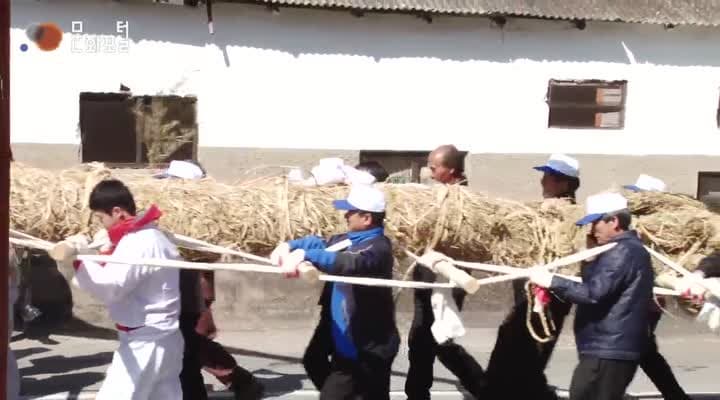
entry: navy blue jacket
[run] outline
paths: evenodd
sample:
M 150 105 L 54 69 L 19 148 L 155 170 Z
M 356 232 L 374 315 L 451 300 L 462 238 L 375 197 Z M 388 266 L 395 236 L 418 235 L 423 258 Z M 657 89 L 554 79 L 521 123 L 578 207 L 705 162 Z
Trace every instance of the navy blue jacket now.
M 329 311 L 335 352 L 344 358 L 352 360 L 367 359 L 390 361 L 394 359 L 399 349 L 400 340 L 395 319 L 395 307 L 391 288 L 356 285 L 328 282 L 324 288 L 320 300 L 324 315 Z M 291 250 L 303 248 L 306 254 L 305 258 L 325 273 L 344 276 L 392 279 L 393 266 L 392 243 L 384 234 L 381 227 L 362 232 L 352 232 L 332 237 L 326 241 L 312 236 L 290 242 Z M 348 249 L 334 253 L 324 250 L 328 247 L 349 238 L 353 243 Z
M 626 360 L 638 360 L 646 348 L 649 338 L 650 315 L 649 308 L 653 294 L 654 276 L 649 253 L 645 250 L 635 231 L 628 231 L 610 241 L 618 243 L 615 247 L 599 255 L 596 260 L 582 268 L 582 284 L 558 277 L 554 277 L 550 289 L 563 299 L 578 305 L 575 318 L 575 330 L 576 342 L 579 354 L 603 359 Z

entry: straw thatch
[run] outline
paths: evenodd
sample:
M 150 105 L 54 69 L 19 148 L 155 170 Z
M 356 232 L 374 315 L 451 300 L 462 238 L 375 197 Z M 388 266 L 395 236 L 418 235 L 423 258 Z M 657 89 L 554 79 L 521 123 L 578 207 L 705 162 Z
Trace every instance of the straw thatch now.
M 272 178 L 244 184 L 228 185 L 209 179 L 190 181 L 153 179 L 150 171 L 143 170 L 132 172 L 106 169 L 100 164 L 88 164 L 58 173 L 17 164 L 12 166 L 11 227 L 53 242 L 72 234 L 92 231 L 90 213 L 86 206 L 88 194 L 98 181 L 112 176 L 127 182 L 141 208 L 155 202 L 164 212 L 161 225 L 171 231 L 225 246 L 234 247 L 257 254 L 268 254 L 279 241 L 308 234 L 328 235 L 343 232 L 346 226 L 341 214 L 331 208 L 331 200 L 347 195 L 348 188 L 344 186 L 307 188 L 290 185 L 284 178 Z M 388 207 L 387 233 L 398 247 L 421 253 L 424 248 L 433 248 L 457 259 L 471 261 L 488 261 L 510 265 L 529 266 L 572 253 L 584 245 L 585 232 L 572 224 L 583 212 L 582 208 L 563 201 L 523 203 L 489 197 L 460 186 L 387 185 L 382 186 L 387 195 Z M 686 197 L 658 194 L 630 195 L 631 209 L 638 214 L 635 225 L 645 240 L 664 252 L 691 264 L 700 256 L 720 247 L 720 217 L 706 210 L 702 203 Z

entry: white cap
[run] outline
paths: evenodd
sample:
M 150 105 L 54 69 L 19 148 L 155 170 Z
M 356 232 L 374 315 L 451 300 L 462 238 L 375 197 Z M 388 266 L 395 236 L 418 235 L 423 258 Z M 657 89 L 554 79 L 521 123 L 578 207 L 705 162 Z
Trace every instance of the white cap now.
M 534 167 L 534 169 L 544 172 L 559 173 L 571 177 L 577 178 L 579 175 L 579 161 L 564 154 L 555 153 L 551 155 L 545 165 Z
M 334 207 L 339 210 L 372 212 L 379 213 L 384 212 L 386 205 L 384 192 L 372 186 L 359 184 L 360 185 L 353 185 L 346 200 L 337 200 L 333 201 Z
M 586 215 L 581 219 L 576 222 L 576 225 L 582 226 L 596 221 L 602 218 L 606 214 L 626 209 L 628 208 L 628 203 L 626 198 L 617 193 L 606 192 L 594 195 L 588 197 L 586 203 Z
M 161 178 L 173 177 L 185 179 L 199 179 L 203 178 L 205 174 L 199 166 L 193 163 L 185 161 L 173 160 L 165 172 L 156 177 Z
M 628 185 L 623 187 L 636 192 L 643 191 L 648 191 L 665 192 L 666 188 L 666 184 L 661 180 L 657 178 L 647 175 L 641 174 L 634 185 Z
M 376 180 L 373 175 L 365 171 L 359 170 L 351 166 L 343 165 L 342 169 L 346 177 L 344 182 L 349 185 L 361 184 L 368 185 L 374 184 Z

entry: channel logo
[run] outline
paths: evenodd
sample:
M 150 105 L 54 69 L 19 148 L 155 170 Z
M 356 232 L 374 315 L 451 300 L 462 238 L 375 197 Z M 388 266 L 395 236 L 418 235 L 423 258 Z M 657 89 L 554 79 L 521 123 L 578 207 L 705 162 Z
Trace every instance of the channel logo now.
M 50 22 L 43 23 L 36 23 L 32 24 L 26 28 L 25 32 L 28 39 L 34 43 L 37 48 L 43 51 L 52 51 L 57 49 L 62 41 L 63 37 L 63 32 L 57 24 Z M 26 52 L 29 48 L 28 44 L 24 43 L 20 47 L 21 51 Z

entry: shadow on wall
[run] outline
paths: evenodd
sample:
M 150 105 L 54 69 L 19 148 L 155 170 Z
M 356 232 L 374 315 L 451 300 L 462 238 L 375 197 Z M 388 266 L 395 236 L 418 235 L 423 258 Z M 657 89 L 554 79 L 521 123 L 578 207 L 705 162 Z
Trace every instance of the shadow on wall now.
M 629 63 L 623 44 L 627 46 L 639 63 L 684 66 L 720 66 L 720 52 L 716 52 L 720 29 L 689 26 L 666 29 L 660 25 L 653 25 L 589 22 L 586 29 L 580 31 L 568 21 L 554 21 L 510 18 L 502 30 L 486 17 L 435 16 L 431 24 L 413 15 L 368 13 L 362 18 L 353 17 L 348 11 L 331 11 L 314 9 L 280 8 L 278 15 L 259 5 L 219 3 L 213 9 L 215 36 L 209 34 L 205 9 L 137 1 L 132 3 L 85 0 L 65 0 L 61 2 L 14 0 L 12 7 L 12 27 L 22 29 L 35 22 L 50 20 L 59 24 L 65 31 L 69 31 L 72 21 L 82 21 L 84 34 L 115 34 L 116 21 L 128 20 L 131 41 L 162 41 L 202 47 L 213 44 L 223 50 L 226 66 L 230 65 L 227 48 L 258 48 L 298 55 L 344 54 L 370 57 L 376 60 L 409 57 L 424 57 L 458 61 L 484 60 L 503 63 L 515 60 L 548 61 Z M 539 38 L 537 32 L 544 32 Z

